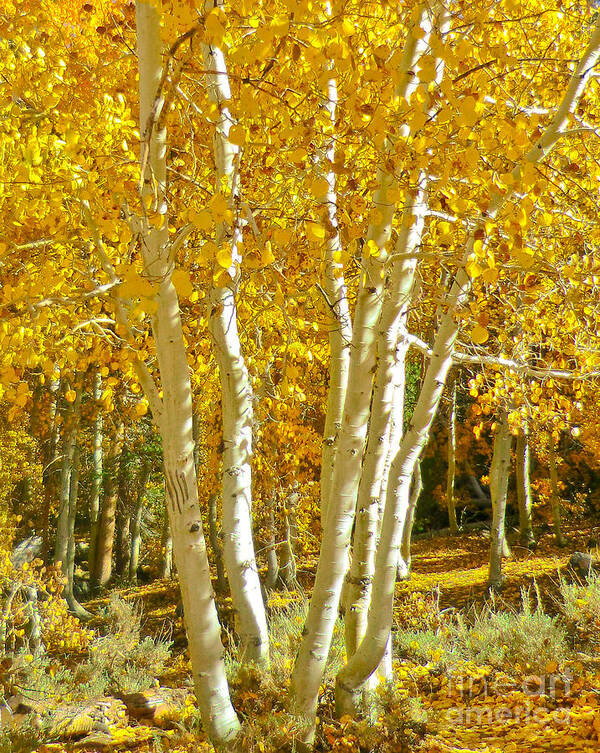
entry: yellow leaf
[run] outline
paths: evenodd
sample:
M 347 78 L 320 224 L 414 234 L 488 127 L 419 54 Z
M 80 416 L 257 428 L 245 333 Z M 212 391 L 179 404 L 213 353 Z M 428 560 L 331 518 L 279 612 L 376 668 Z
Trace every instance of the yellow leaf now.
M 222 41 L 225 31 L 225 30 L 219 19 L 217 12 L 212 11 L 205 17 L 205 28 L 208 35 L 214 43 L 218 44 Z
M 329 190 L 329 183 L 324 177 L 320 177 L 311 182 L 310 187 L 310 191 L 317 199 L 321 199 L 325 197 Z
M 306 235 L 308 240 L 313 243 L 318 243 L 322 241 L 325 237 L 325 228 L 317 223 L 311 222 L 306 223 Z
M 291 240 L 292 234 L 291 230 L 281 228 L 277 228 L 274 232 L 273 236 L 275 241 L 279 245 L 285 245 Z
M 223 269 L 227 269 L 231 267 L 233 262 L 232 257 L 231 249 L 227 246 L 223 246 L 218 250 L 216 255 L 216 259 L 218 263 Z
M 370 239 L 366 242 L 364 252 L 367 257 L 376 257 L 380 255 L 381 250 L 377 244 L 373 239 Z
M 494 284 L 498 280 L 499 274 L 498 269 L 494 267 L 488 267 L 482 274 L 482 280 L 489 284 Z
M 138 273 L 133 269 L 129 269 L 125 276 L 124 282 L 120 285 L 119 290 L 120 295 L 125 298 L 144 297 L 153 297 L 156 292 L 155 286 L 146 278 Z
M 261 255 L 261 265 L 264 266 L 271 264 L 275 261 L 275 257 L 273 253 L 270 241 L 267 241 Z
M 247 134 L 245 128 L 241 125 L 237 124 L 232 126 L 229 131 L 228 140 L 233 144 L 239 147 L 243 147 L 245 145 L 247 138 Z
M 72 403 L 74 402 L 76 398 L 76 394 L 75 390 L 71 389 L 70 389 L 65 392 L 65 398 L 67 402 Z
M 147 411 L 148 411 L 148 407 L 147 403 L 146 403 L 142 401 L 142 402 L 137 403 L 135 407 L 135 412 L 138 417 L 142 417 L 142 416 L 146 415 Z
M 482 344 L 486 342 L 489 337 L 489 333 L 487 329 L 478 324 L 473 327 L 470 334 L 472 341 L 476 344 Z
M 478 263 L 476 259 L 471 259 L 466 263 L 465 268 L 467 272 L 471 279 L 475 279 L 481 275 L 484 270 Z
M 211 213 L 206 210 L 197 211 L 196 209 L 191 209 L 188 216 L 191 223 L 198 229 L 205 231 L 212 229 L 213 225 L 213 219 Z
M 180 298 L 188 298 L 194 290 L 193 284 L 187 271 L 180 269 L 176 269 L 172 275 L 172 282 Z

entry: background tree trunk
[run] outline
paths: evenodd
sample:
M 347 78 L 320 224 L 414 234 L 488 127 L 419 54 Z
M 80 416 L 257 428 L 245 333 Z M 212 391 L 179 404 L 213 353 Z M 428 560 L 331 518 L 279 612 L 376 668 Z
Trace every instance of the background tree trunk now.
M 220 593 L 226 593 L 228 590 L 228 584 L 223 559 L 223 555 L 219 532 L 217 509 L 217 494 L 211 494 L 208 499 L 209 527 L 209 537 L 214 558 L 217 575 L 216 590 Z
M 516 477 L 519 514 L 519 534 L 521 546 L 530 547 L 535 544 L 532 517 L 532 502 L 530 480 L 530 457 L 528 435 L 528 430 L 526 426 L 520 429 L 516 442 Z
M 90 531 L 88 555 L 88 570 L 90 575 L 96 571 L 96 555 L 101 499 L 103 484 L 103 416 L 100 401 L 102 393 L 102 376 L 98 370 L 94 377 L 94 383 L 93 394 L 96 413 L 94 420 L 93 433 L 92 462 L 92 480 L 90 500 Z
M 75 538 L 75 528 L 79 488 L 80 470 L 80 447 L 76 440 L 74 449 L 70 479 L 68 523 L 68 541 L 66 561 L 63 565 L 63 571 L 67 580 L 64 589 L 64 596 L 71 612 L 81 619 L 89 619 L 91 615 L 82 606 L 74 596 Z
M 458 533 L 458 526 L 456 513 L 454 493 L 456 469 L 456 398 L 457 388 L 455 377 L 450 387 L 450 402 L 448 426 L 448 454 L 447 452 L 448 464 L 446 494 L 450 533 L 454 535 Z
M 130 550 L 128 580 L 132 583 L 137 583 L 137 573 L 139 566 L 140 555 L 142 539 L 141 532 L 141 527 L 144 508 L 144 501 L 146 489 L 149 481 L 152 468 L 152 464 L 149 458 L 145 456 L 139 474 L 135 507 L 131 515 L 130 524 L 131 546 Z
M 112 563 L 117 503 L 118 503 L 119 473 L 122 460 L 124 439 L 124 425 L 121 421 L 117 427 L 106 459 L 104 471 L 103 500 L 98 531 L 95 567 L 91 588 L 92 592 L 96 592 L 100 588 L 106 586 L 112 577 Z
M 492 462 L 490 472 L 490 487 L 492 503 L 492 519 L 490 557 L 488 582 L 490 587 L 496 589 L 501 588 L 503 582 L 502 565 L 502 558 L 507 554 L 507 547 L 505 533 L 505 520 L 508 485 L 510 470 L 512 437 L 510 433 L 506 411 L 503 410 L 499 418 L 494 440 Z
M 54 564 L 63 563 L 63 569 L 66 563 L 69 538 L 69 507 L 71 475 L 73 466 L 73 461 L 79 428 L 81 400 L 82 395 L 81 387 L 77 386 L 75 391 L 76 395 L 74 400 L 65 410 L 63 428 L 62 457 L 60 480 L 60 503 L 58 516 L 54 557 Z
M 551 508 L 554 534 L 558 546 L 565 547 L 567 543 L 562 533 L 561 527 L 562 517 L 561 513 L 560 494 L 558 483 L 558 475 L 554 440 L 550 431 L 549 435 L 548 448 L 549 466 L 551 486 Z

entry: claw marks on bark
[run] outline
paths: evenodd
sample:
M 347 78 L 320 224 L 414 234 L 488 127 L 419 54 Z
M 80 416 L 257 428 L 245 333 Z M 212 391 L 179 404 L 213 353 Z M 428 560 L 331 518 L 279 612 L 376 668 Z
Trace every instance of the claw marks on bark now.
M 181 515 L 182 513 L 184 504 L 189 495 L 189 491 L 186 477 L 184 473 L 180 471 L 167 471 L 166 476 L 167 493 L 174 513 L 176 508 Z

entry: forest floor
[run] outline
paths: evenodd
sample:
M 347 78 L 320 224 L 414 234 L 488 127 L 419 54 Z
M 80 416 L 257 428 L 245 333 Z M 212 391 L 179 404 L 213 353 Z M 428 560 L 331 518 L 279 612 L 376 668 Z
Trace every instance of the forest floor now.
M 534 552 L 514 545 L 511 559 L 505 561 L 506 586 L 491 602 L 486 586 L 489 539 L 479 533 L 417 540 L 413 546 L 412 578 L 397 585 L 395 632 L 396 636 L 395 673 L 392 688 L 382 695 L 367 721 L 334 720 L 332 682 L 326 682 L 319 712 L 318 750 L 442 753 L 522 753 L 600 751 L 600 653 L 578 653 L 574 642 L 568 656 L 552 656 L 553 647 L 543 644 L 539 651 L 526 641 L 511 654 L 511 645 L 504 653 L 504 666 L 486 660 L 486 650 L 495 647 L 482 645 L 469 657 L 446 659 L 443 644 L 448 647 L 446 620 L 470 622 L 469 641 L 496 642 L 515 640 L 514 628 L 510 639 L 496 629 L 477 637 L 474 629 L 490 630 L 476 618 L 492 606 L 495 611 L 522 612 L 523 588 L 529 591 L 525 601 L 553 616 L 559 612 L 561 578 L 565 577 L 568 558 L 573 551 L 587 551 L 593 529 L 572 527 L 567 532 L 568 548 L 557 548 L 550 532 L 540 535 Z M 73 749 L 89 753 L 106 750 L 134 750 L 140 753 L 168 751 L 209 753 L 212 749 L 199 730 L 190 683 L 182 621 L 174 614 L 179 592 L 174 581 L 156 581 L 147 585 L 119 590 L 120 597 L 143 604 L 143 630 L 150 635 L 169 635 L 173 641 L 170 664 L 160 679 L 160 687 L 175 689 L 162 708 L 127 716 L 110 734 L 93 734 L 72 743 L 48 743 L 38 748 L 38 753 L 57 753 Z M 244 749 L 250 753 L 288 749 L 293 727 L 283 705 L 282 677 L 266 679 L 257 672 L 241 673 L 232 661 L 232 693 L 240 716 L 250 722 Z M 306 603 L 306 592 L 276 592 L 269 597 L 270 615 L 292 614 L 298 635 L 303 620 L 298 605 Z M 277 671 L 284 676 L 291 666 L 295 645 L 291 638 L 286 645 L 273 643 Z M 310 584 L 314 563 L 310 558 L 302 562 L 299 580 L 306 585 Z M 219 598 L 221 617 L 226 623 L 231 616 L 230 600 Z M 99 614 L 107 600 L 98 599 L 85 606 Z M 336 656 L 330 678 L 343 657 Z M 90 627 L 102 628 L 98 617 Z M 338 634 L 338 655 L 342 640 Z

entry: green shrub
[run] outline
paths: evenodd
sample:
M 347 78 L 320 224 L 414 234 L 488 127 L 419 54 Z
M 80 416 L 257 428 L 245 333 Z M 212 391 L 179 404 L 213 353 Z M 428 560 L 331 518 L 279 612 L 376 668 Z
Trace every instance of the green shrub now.
M 547 615 L 540 609 L 532 609 L 528 592 L 523 592 L 521 609 L 517 610 L 506 607 L 498 610 L 494 601 L 482 608 L 475 609 L 465 616 L 458 614 L 441 623 L 437 630 L 397 630 L 396 645 L 401 657 L 411 658 L 419 662 L 436 662 L 444 669 L 451 670 L 453 666 L 466 662 L 506 670 L 513 668 L 535 672 L 543 672 L 547 664 L 554 661 L 559 663 L 568 658 L 569 654 L 566 629 L 558 618 Z
M 575 644 L 580 644 L 582 648 L 588 648 L 596 651 L 600 646 L 600 574 L 591 573 L 585 583 L 568 583 L 563 579 L 560 583 L 560 607 L 565 620 L 568 632 Z
M 533 672 L 543 673 L 547 664 L 554 661 L 559 663 L 567 658 L 569 654 L 565 629 L 556 617 L 551 617 L 539 609 L 531 610 L 528 598 L 524 597 L 521 611 L 496 611 L 490 606 L 475 612 L 469 622 L 460 616 L 450 629 L 446 640 L 451 654 L 465 661 L 471 661 L 478 665 L 488 665 L 498 669 L 518 668 Z

